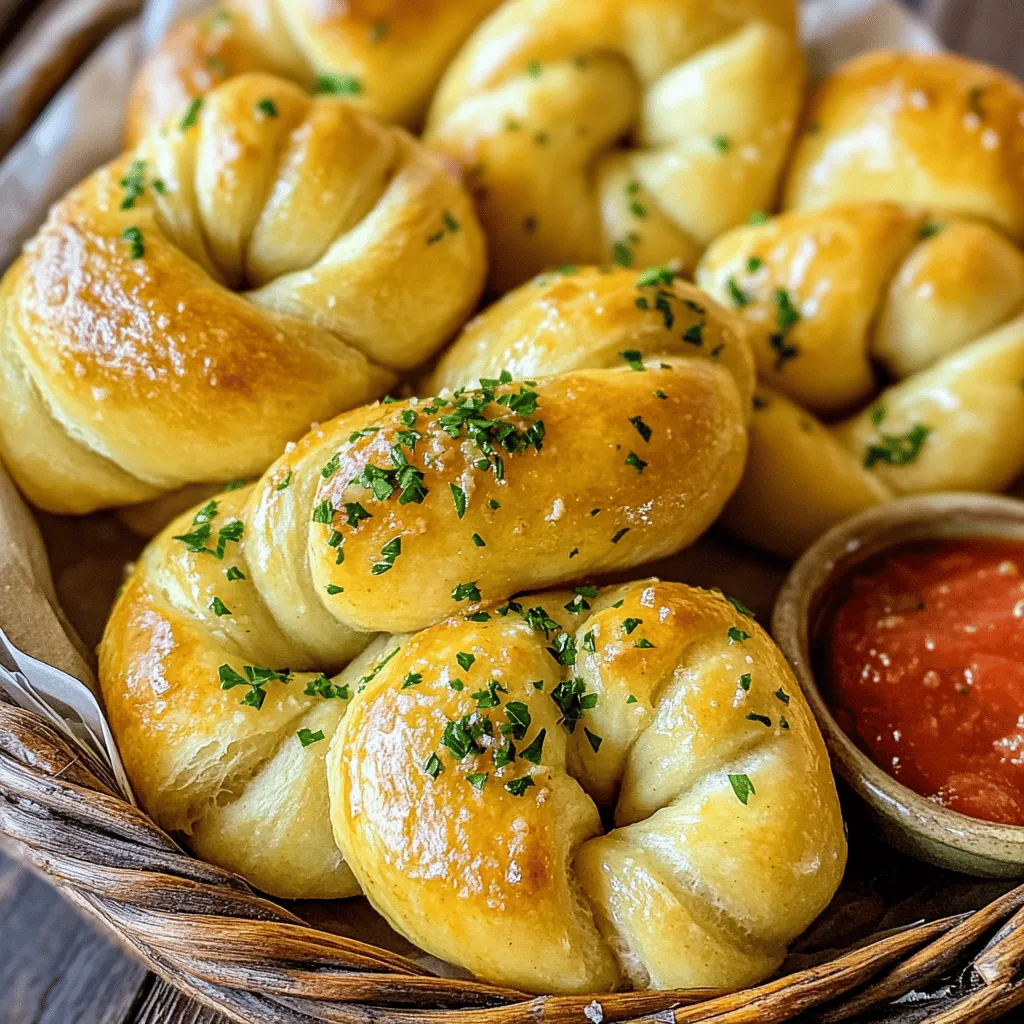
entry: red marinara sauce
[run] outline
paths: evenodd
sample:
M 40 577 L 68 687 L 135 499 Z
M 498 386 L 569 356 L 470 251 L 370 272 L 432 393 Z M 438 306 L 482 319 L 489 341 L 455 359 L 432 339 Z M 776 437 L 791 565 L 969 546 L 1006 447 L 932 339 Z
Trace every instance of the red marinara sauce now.
M 830 701 L 838 723 L 882 769 L 918 793 L 958 812 L 989 821 L 1024 826 L 1024 543 L 1003 539 L 971 538 L 915 542 L 895 547 L 865 562 L 850 574 L 844 599 L 835 614 L 829 639 Z

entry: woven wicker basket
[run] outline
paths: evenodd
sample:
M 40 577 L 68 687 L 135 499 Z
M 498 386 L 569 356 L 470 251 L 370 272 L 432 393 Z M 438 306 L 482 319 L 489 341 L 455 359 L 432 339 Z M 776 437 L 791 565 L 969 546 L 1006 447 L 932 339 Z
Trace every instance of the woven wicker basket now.
M 56 733 L 32 713 L 0 703 L 0 825 L 12 852 L 44 873 L 70 901 L 107 930 L 164 979 L 232 1019 L 249 1024 L 308 1024 L 312 1022 L 426 1024 L 457 1019 L 468 1024 L 535 1024 L 539 1022 L 659 1021 L 772 1024 L 821 1008 L 813 1019 L 828 1023 L 862 1019 L 872 1010 L 968 965 L 967 996 L 927 1021 L 931 1024 L 992 1021 L 1024 1001 L 1024 886 L 1016 888 L 980 911 L 914 926 L 813 968 L 735 994 L 701 990 L 621 993 L 601 996 L 535 997 L 475 982 L 435 977 L 396 953 L 309 927 L 299 917 L 254 893 L 242 879 L 187 855 L 168 835 L 94 776 Z

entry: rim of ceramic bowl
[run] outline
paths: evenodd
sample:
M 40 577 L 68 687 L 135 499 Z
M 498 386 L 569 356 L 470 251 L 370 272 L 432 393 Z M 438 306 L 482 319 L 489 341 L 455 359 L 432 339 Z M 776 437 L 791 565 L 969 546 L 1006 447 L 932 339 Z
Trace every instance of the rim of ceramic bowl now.
M 952 492 L 908 497 L 880 505 L 839 524 L 816 541 L 796 562 L 778 594 L 772 617 L 773 635 L 794 671 L 822 731 L 838 774 L 874 809 L 899 826 L 933 844 L 980 857 L 1024 865 L 1024 826 L 1007 825 L 974 818 L 937 804 L 900 783 L 872 761 L 837 723 L 814 677 L 814 641 L 828 615 L 830 595 L 851 569 L 876 553 L 908 541 L 947 537 L 979 536 L 1012 537 L 1024 541 L 1024 500 L 976 493 Z

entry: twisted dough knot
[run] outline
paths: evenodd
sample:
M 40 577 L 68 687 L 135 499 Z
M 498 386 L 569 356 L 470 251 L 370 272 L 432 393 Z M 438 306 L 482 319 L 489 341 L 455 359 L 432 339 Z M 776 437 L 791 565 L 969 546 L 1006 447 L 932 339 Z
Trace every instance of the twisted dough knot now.
M 44 508 L 69 513 L 145 500 L 188 483 L 257 475 L 314 421 L 371 400 L 435 351 L 473 309 L 484 277 L 484 244 L 467 195 L 447 169 L 401 129 L 383 127 L 333 97 L 311 99 L 294 85 L 267 76 L 246 74 L 223 85 L 170 130 L 150 136 L 135 150 L 95 173 L 60 203 L 0 286 L 0 450 L 24 493 Z
M 667 341 L 656 358 L 630 350 L 614 369 L 593 369 L 515 384 L 507 374 L 474 390 L 376 405 L 340 415 L 293 446 L 254 486 L 229 491 L 173 522 L 144 552 L 108 623 L 99 655 L 105 705 L 130 778 L 143 806 L 165 828 L 186 833 L 200 856 L 243 873 L 262 889 L 281 896 L 339 896 L 356 891 L 330 833 L 322 744 L 301 745 L 294 734 L 330 737 L 354 689 L 317 673 L 340 669 L 377 633 L 413 631 L 520 591 L 628 568 L 670 554 L 692 541 L 713 521 L 742 474 L 752 372 L 742 329 L 731 336 L 744 356 L 729 357 L 744 371 L 739 381 L 725 359 L 678 355 Z M 357 678 L 375 671 L 365 657 L 346 670 Z M 630 304 L 631 319 L 646 322 L 651 315 Z M 720 309 L 707 318 L 733 319 Z
M 428 102 L 448 62 L 469 33 L 501 0 L 350 0 L 336 4 L 317 4 L 304 0 L 227 0 L 223 3 L 177 24 L 145 61 L 129 100 L 126 136 L 130 145 L 140 140 L 144 134 L 181 112 L 193 97 L 202 95 L 232 76 L 252 71 L 269 72 L 292 80 L 307 90 L 337 95 L 379 119 L 416 128 L 421 124 Z
M 700 0 L 597 0 L 575 5 L 553 0 L 509 0 L 473 35 L 445 75 L 431 108 L 427 134 L 432 145 L 458 160 L 470 175 L 492 255 L 490 288 L 501 293 L 542 269 L 573 263 L 653 265 L 674 259 L 691 268 L 702 249 L 717 235 L 772 204 L 800 107 L 804 65 L 795 39 L 796 15 L 794 0 L 743 0 L 727 3 Z
M 594 588 L 527 596 L 478 623 L 456 618 L 407 639 L 353 701 L 327 756 L 331 814 L 337 840 L 368 898 L 396 929 L 429 952 L 489 979 L 534 992 L 598 992 L 625 987 L 747 986 L 766 976 L 781 963 L 787 945 L 825 907 L 840 882 L 846 855 L 842 819 L 824 745 L 790 670 L 770 639 L 736 604 L 704 590 L 650 580 L 598 591 Z M 570 632 L 574 657 L 550 656 L 550 636 Z
M 823 82 L 811 100 L 805 116 L 805 130 L 796 149 L 783 192 L 786 209 L 820 208 L 834 203 L 891 200 L 913 208 L 980 218 L 996 225 L 1018 241 L 1024 241 L 1024 87 L 1013 78 L 990 67 L 952 54 L 899 53 L 880 51 L 853 60 Z
M 738 229 L 713 244 L 702 261 L 696 279 L 710 294 L 730 302 L 747 318 L 762 382 L 751 427 L 751 454 L 744 480 L 725 513 L 726 523 L 743 538 L 783 554 L 796 554 L 837 521 L 897 494 L 953 489 L 1002 490 L 1024 469 L 1024 388 L 1024 254 L 995 228 L 981 222 L 951 217 L 932 218 L 894 205 L 868 203 L 783 215 L 762 226 Z M 849 412 L 852 406 L 858 413 L 830 428 L 809 412 Z M 878 392 L 876 364 L 896 383 Z

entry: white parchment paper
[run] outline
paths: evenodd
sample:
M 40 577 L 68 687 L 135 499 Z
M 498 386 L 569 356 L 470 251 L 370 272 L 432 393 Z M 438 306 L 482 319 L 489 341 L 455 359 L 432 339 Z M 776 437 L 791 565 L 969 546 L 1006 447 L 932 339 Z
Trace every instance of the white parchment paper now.
M 123 105 L 142 54 L 181 16 L 209 4 L 206 0 L 148 0 L 140 19 L 111 34 L 61 90 L 19 144 L 0 162 L 0 269 L 5 269 L 44 219 L 49 206 L 87 174 L 120 151 Z M 131 791 L 97 697 L 98 690 L 85 660 L 72 657 L 69 671 L 36 659 L 44 651 L 21 651 L 9 637 L 10 623 L 0 618 L 0 685 L 19 705 L 39 713 L 59 731 L 106 780 L 131 800 Z M 804 9 L 804 35 L 813 76 L 820 77 L 859 52 L 880 47 L 922 50 L 940 50 L 939 42 L 926 26 L 893 0 L 809 0 Z M 33 565 L 34 572 L 18 582 L 55 604 L 39 536 L 18 520 L 31 518 L 0 467 L 0 537 L 12 548 L 13 564 Z M 69 632 L 68 648 L 71 653 L 81 644 Z M 57 629 L 71 630 L 56 610 Z

